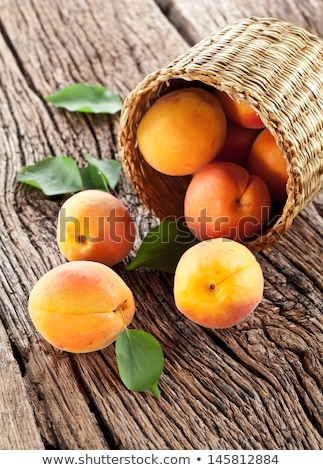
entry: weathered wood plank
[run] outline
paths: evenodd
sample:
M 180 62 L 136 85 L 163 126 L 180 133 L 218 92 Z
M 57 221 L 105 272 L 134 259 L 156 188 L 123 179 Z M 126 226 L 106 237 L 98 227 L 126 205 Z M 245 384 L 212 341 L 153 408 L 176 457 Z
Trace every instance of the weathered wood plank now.
M 257 256 L 264 270 L 266 282 L 264 298 L 256 312 L 238 327 L 223 331 L 206 330 L 185 320 L 176 310 L 172 295 L 172 276 L 146 270 L 128 273 L 122 263 L 115 268 L 134 291 L 138 307 L 133 326 L 152 332 L 161 343 L 165 354 L 165 370 L 160 383 L 162 397 L 157 400 L 148 395 L 128 392 L 118 378 L 113 345 L 98 353 L 82 355 L 63 354 L 45 343 L 35 331 L 27 315 L 28 292 L 43 272 L 64 261 L 55 243 L 55 224 L 60 201 L 46 199 L 39 192 L 16 184 L 16 172 L 22 165 L 36 161 L 47 155 L 68 154 L 83 163 L 86 152 L 104 159 L 120 157 L 117 142 L 118 120 L 109 118 L 73 115 L 55 109 L 43 101 L 43 96 L 64 85 L 77 81 L 102 84 L 124 97 L 149 72 L 166 64 L 193 43 L 215 29 L 242 16 L 279 16 L 316 32 L 322 29 L 319 2 L 311 1 L 304 4 L 294 1 L 256 2 L 246 1 L 207 2 L 157 0 L 160 6 L 149 0 L 134 2 L 127 0 L 105 2 L 98 0 L 74 2 L 0 0 L 0 205 L 0 258 L 3 275 L 0 314 L 1 323 L 2 379 L 0 386 L 0 407 L 9 411 L 1 417 L 7 431 L 0 433 L 0 448 L 101 449 L 312 449 L 323 447 L 322 412 L 322 285 L 321 260 L 323 244 L 322 197 L 318 197 L 298 216 L 290 230 L 274 248 Z M 124 177 L 119 189 L 120 195 L 130 206 L 132 214 L 139 224 L 147 214 Z M 17 401 L 10 398 L 11 390 L 22 402 L 17 415 Z
M 273 17 L 290 22 L 306 29 L 314 34 L 320 35 L 323 22 L 321 12 L 321 2 L 318 0 L 310 0 L 307 2 L 299 2 L 295 0 L 277 0 L 270 2 L 264 0 L 260 0 L 256 3 L 249 0 L 229 0 L 196 2 L 193 0 L 157 0 L 157 2 L 170 20 L 190 45 L 202 39 L 207 35 L 233 22 L 250 16 L 261 17 Z
M 1 449 L 28 449 L 31 447 L 34 449 L 44 449 L 42 439 L 36 423 L 32 406 L 28 398 L 22 377 L 22 372 L 19 368 L 19 364 L 13 354 L 10 343 L 5 330 L 0 323 L 0 374 L 2 381 L 0 389 L 0 419 L 1 441 Z

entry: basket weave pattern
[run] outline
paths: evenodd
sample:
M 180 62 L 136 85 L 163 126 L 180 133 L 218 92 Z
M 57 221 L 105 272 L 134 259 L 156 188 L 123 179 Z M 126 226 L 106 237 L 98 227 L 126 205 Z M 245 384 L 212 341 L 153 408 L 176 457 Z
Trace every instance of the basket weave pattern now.
M 323 41 L 299 27 L 273 18 L 256 18 L 252 17 L 237 22 L 204 39 L 167 66 L 148 75 L 126 98 L 121 115 L 119 138 L 125 171 L 146 207 L 160 219 L 171 216 L 183 217 L 183 199 L 190 177 L 169 177 L 157 172 L 143 160 L 136 143 L 136 133 L 139 122 L 149 107 L 161 96 L 172 89 L 184 86 L 191 86 L 193 82 L 205 87 L 212 87 L 226 92 L 237 101 L 247 103 L 257 111 L 264 124 L 272 133 L 285 158 L 289 177 L 287 185 L 287 201 L 274 222 L 259 236 L 247 245 L 254 251 L 263 250 L 276 242 L 290 226 L 298 213 L 322 190 L 323 184 Z

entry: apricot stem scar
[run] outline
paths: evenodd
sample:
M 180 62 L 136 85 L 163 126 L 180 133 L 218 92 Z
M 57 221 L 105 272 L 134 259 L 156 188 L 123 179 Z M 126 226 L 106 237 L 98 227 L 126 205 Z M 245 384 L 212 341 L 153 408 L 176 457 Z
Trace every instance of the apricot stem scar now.
M 77 242 L 79 244 L 85 243 L 87 240 L 86 236 L 84 235 L 80 235 L 78 236 L 77 237 L 76 243 Z

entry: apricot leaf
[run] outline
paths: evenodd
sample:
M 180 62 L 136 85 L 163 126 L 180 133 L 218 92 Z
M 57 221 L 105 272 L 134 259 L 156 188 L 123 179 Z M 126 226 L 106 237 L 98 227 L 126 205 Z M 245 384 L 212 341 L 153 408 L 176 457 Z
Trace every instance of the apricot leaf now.
M 87 166 L 79 168 L 75 160 L 70 157 L 63 155 L 52 157 L 47 157 L 34 164 L 22 167 L 18 173 L 17 179 L 18 181 L 35 187 L 41 190 L 45 195 L 50 196 L 60 195 L 74 193 L 84 189 L 100 189 L 108 192 L 110 188 L 114 189 L 119 180 L 121 172 L 121 166 L 120 162 L 112 160 L 99 160 L 89 155 L 85 156 L 88 162 Z
M 86 158 L 88 162 L 88 168 L 92 169 L 92 173 L 96 171 L 104 181 L 107 186 L 113 189 L 115 188 L 120 178 L 121 172 L 121 163 L 115 160 L 99 160 L 95 158 L 88 154 Z M 98 187 L 99 186 L 93 186 Z
M 109 190 L 108 183 L 103 175 L 96 167 L 92 165 L 88 165 L 79 169 L 81 176 L 83 184 L 84 189 L 98 189 L 103 190 L 108 192 Z
M 161 223 L 148 232 L 139 248 L 135 258 L 127 265 L 127 270 L 132 271 L 141 267 L 146 267 L 170 273 L 174 273 L 177 263 L 184 252 L 190 247 L 199 242 L 191 233 L 184 222 L 168 219 L 164 219 Z
M 110 114 L 114 114 L 120 111 L 122 107 L 122 99 L 116 94 L 107 90 L 102 86 L 98 85 L 91 85 L 79 83 L 74 83 L 53 94 L 44 97 L 45 100 L 51 103 L 58 108 L 63 108 L 71 112 Z
M 160 391 L 158 387 L 158 381 L 162 373 L 164 366 L 164 358 L 162 348 L 156 338 L 147 332 L 140 330 L 127 328 L 116 337 L 116 356 L 120 377 L 125 386 L 130 390 L 139 392 L 143 392 L 147 391 L 153 394 L 156 398 L 160 396 Z
M 35 187 L 42 190 L 43 193 L 48 196 L 60 195 L 68 193 L 76 192 L 83 189 L 83 185 L 81 176 L 75 160 L 65 155 L 61 155 L 53 157 L 47 157 L 34 164 L 22 167 L 18 173 L 18 181 Z

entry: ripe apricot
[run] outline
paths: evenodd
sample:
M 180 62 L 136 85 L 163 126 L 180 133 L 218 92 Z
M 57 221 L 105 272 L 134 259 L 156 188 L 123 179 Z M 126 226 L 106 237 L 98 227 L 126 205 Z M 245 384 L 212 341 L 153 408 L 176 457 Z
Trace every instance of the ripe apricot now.
M 201 167 L 212 160 L 222 147 L 224 143 L 226 134 L 226 118 L 219 101 L 213 94 L 203 89 L 195 87 L 191 87 L 170 92 L 158 99 L 142 118 L 137 129 L 137 140 L 139 148 L 145 160 L 155 169 L 163 174 L 180 176 L 194 173 Z
M 263 180 L 257 176 L 249 174 L 245 167 L 229 162 L 215 162 L 204 166 L 194 175 L 187 188 L 184 200 L 184 215 L 187 226 L 197 239 L 204 240 L 212 238 L 225 237 L 241 242 L 257 234 L 268 220 L 270 214 L 271 206 L 269 191 Z
M 131 322 L 135 311 L 135 304 L 132 292 L 119 275 L 106 265 L 100 263 L 88 261 L 71 261 L 50 270 L 39 279 L 30 292 L 28 308 L 31 319 L 35 327 L 44 338 L 55 347 L 69 352 L 80 353 L 95 351 L 104 348 L 113 342 L 118 334 Z
M 261 129 L 265 127 L 261 119 L 257 113 L 252 107 L 247 104 L 242 102 L 238 102 L 232 99 L 226 92 L 222 91 L 217 91 L 216 95 L 220 101 L 222 106 L 225 113 L 231 120 L 240 125 L 249 128 L 257 129 Z
M 179 311 L 192 321 L 209 328 L 227 328 L 235 325 L 247 317 L 256 307 L 262 299 L 264 283 L 262 270 L 257 260 L 248 248 L 237 242 L 222 238 L 218 238 L 201 242 L 188 249 L 181 257 L 176 268 L 174 280 L 174 295 L 175 303 Z
M 268 129 L 264 129 L 255 140 L 251 148 L 247 164 L 248 171 L 262 178 L 266 183 L 269 189 L 272 201 L 283 204 L 287 197 L 286 185 L 288 178 L 286 162 L 273 136 Z
M 61 251 L 68 260 L 88 260 L 100 262 L 112 266 L 123 260 L 129 253 L 133 246 L 135 238 L 135 225 L 125 205 L 116 197 L 109 193 L 99 190 L 84 190 L 73 195 L 66 200 L 59 211 L 57 226 L 57 243 Z
M 227 134 L 225 143 L 221 150 L 218 154 L 215 159 L 217 162 L 222 161 L 227 161 L 238 164 L 242 166 L 246 166 L 248 158 L 252 145 L 259 133 L 258 129 L 247 128 L 237 124 L 230 120 L 227 120 Z

